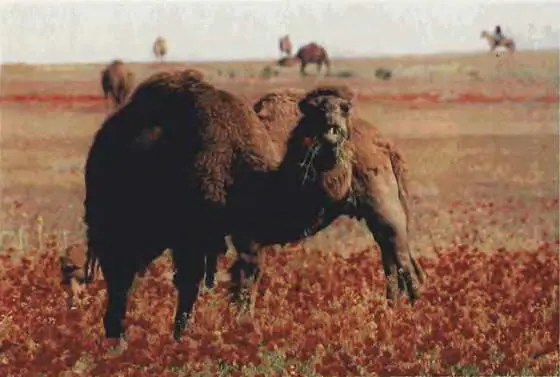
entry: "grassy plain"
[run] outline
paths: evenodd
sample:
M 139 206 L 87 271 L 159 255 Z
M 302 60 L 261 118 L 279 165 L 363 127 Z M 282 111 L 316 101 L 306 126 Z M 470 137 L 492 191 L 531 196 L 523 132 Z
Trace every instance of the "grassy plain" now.
M 220 261 L 220 283 L 214 291 L 201 294 L 187 339 L 177 346 L 169 339 L 176 294 L 169 280 L 169 263 L 164 257 L 157 261 L 134 294 L 128 315 L 130 347 L 122 356 L 108 357 L 99 347 L 104 296 L 103 282 L 96 283 L 82 310 L 69 312 L 64 305 L 64 290 L 60 288 L 56 255 L 67 244 L 82 241 L 83 164 L 92 136 L 107 114 L 100 94 L 99 75 L 102 65 L 3 65 L 1 75 L 1 171 L 0 254 L 3 259 L 0 288 L 0 376 L 129 376 L 152 375 L 173 376 L 258 375 L 267 376 L 472 375 L 558 375 L 559 262 L 558 193 L 559 152 L 558 139 L 558 51 L 518 51 L 514 56 L 493 54 L 420 56 L 334 61 L 332 77 L 315 77 L 312 65 L 309 77 L 300 78 L 296 68 L 275 68 L 271 62 L 243 62 L 130 64 L 139 80 L 159 70 L 187 67 L 200 69 L 210 81 L 251 101 L 269 90 L 282 87 L 312 87 L 323 82 L 346 82 L 358 93 L 357 110 L 401 147 L 409 164 L 412 198 L 411 242 L 430 276 L 418 306 L 388 309 L 384 302 L 383 277 L 378 250 L 363 225 L 344 219 L 300 245 L 270 251 L 264 271 L 266 293 L 258 300 L 256 328 L 242 328 L 226 305 L 224 269 L 233 261 L 230 253 Z M 387 81 L 375 78 L 375 68 L 392 68 L 394 77 Z

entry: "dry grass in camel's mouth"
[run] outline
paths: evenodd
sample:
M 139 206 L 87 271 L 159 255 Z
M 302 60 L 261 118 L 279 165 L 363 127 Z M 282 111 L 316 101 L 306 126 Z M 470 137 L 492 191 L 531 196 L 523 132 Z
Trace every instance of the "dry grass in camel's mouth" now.
M 305 155 L 303 160 L 301 161 L 299 165 L 304 171 L 302 182 L 302 186 L 303 185 L 311 180 L 314 180 L 316 176 L 316 172 L 313 163 L 315 159 L 321 148 L 321 144 L 316 138 L 308 149 Z

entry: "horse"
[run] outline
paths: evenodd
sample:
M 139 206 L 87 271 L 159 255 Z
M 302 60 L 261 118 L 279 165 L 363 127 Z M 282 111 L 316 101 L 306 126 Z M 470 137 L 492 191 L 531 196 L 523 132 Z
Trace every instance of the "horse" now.
M 485 38 L 488 42 L 490 47 L 490 51 L 493 52 L 497 47 L 501 46 L 507 49 L 512 53 L 514 52 L 516 48 L 515 41 L 511 38 L 496 38 L 496 36 L 486 31 L 481 31 L 481 38 Z

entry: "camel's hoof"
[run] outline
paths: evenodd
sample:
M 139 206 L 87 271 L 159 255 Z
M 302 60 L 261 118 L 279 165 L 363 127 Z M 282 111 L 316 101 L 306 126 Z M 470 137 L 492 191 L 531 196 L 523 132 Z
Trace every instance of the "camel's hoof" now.
M 206 289 L 210 290 L 214 288 L 215 288 L 216 284 L 217 286 L 216 279 L 206 279 L 205 281 L 205 285 Z
M 248 311 L 243 310 L 237 317 L 237 321 L 238 325 L 243 326 L 252 325 L 253 323 L 253 317 L 251 313 L 247 310 Z
M 183 335 L 182 332 L 180 332 L 174 331 L 172 336 L 174 341 L 176 342 L 180 342 L 182 338 Z
M 180 317 L 176 318 L 174 323 L 173 334 L 173 338 L 176 342 L 180 341 L 186 330 L 189 326 L 192 320 L 190 315 L 186 313 L 183 313 Z
M 189 321 L 179 328 L 177 327 L 174 328 L 173 332 L 172 337 L 175 342 L 180 342 L 185 334 L 185 333 L 189 326 Z
M 104 341 L 103 348 L 108 352 L 106 353 L 113 356 L 117 356 L 123 353 L 128 348 L 128 344 L 124 336 L 119 337 L 121 338 L 113 338 L 105 339 Z

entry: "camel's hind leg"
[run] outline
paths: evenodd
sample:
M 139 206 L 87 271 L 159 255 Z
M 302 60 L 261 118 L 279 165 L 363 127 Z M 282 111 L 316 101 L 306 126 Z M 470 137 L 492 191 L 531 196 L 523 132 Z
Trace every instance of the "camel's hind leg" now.
M 147 248 L 136 243 L 132 244 L 123 240 L 112 240 L 109 242 L 99 242 L 91 241 L 90 248 L 95 251 L 95 256 L 98 260 L 102 275 L 106 283 L 108 300 L 103 321 L 105 332 L 105 337 L 110 340 L 126 339 L 125 329 L 123 322 L 126 316 L 127 302 L 133 287 L 136 274 L 143 275 L 146 268 L 153 259 L 160 255 L 163 250 L 155 248 Z M 122 341 L 119 347 L 124 344 Z M 91 280 L 83 280 L 88 282 Z
M 241 314 L 249 314 L 251 318 L 254 316 L 254 310 L 261 273 L 261 256 L 259 252 L 259 246 L 253 242 L 248 238 L 237 235 L 231 235 L 231 240 L 238 254 L 237 260 L 230 269 L 231 283 L 231 288 L 230 290 L 232 301 L 240 305 Z
M 204 276 L 205 271 L 210 270 L 210 275 L 213 282 L 216 265 L 217 255 L 227 249 L 223 235 L 221 236 L 209 237 L 203 240 L 199 239 L 192 242 L 186 242 L 179 246 L 173 247 L 173 257 L 175 269 L 174 283 L 178 291 L 178 300 L 174 324 L 174 329 L 173 336 L 175 340 L 179 340 L 188 324 L 194 304 L 198 296 L 200 284 Z M 210 258 L 205 262 L 205 257 Z
M 210 289 L 214 287 L 216 283 L 217 264 L 219 255 L 224 255 L 227 251 L 227 245 L 224 244 L 221 249 L 217 249 L 206 253 L 206 261 L 205 280 L 205 284 L 206 288 Z
M 128 294 L 130 289 L 136 272 L 134 263 L 121 253 L 123 248 L 113 247 L 99 255 L 99 261 L 104 278 L 106 282 L 108 299 L 104 319 L 105 337 L 111 339 L 125 338 L 125 331 L 123 323 L 126 313 Z
M 173 338 L 177 341 L 182 337 L 184 330 L 188 324 L 194 304 L 198 296 L 200 283 L 204 275 L 204 252 L 200 249 L 199 245 L 192 244 L 187 246 L 173 247 L 173 257 L 175 268 L 175 273 L 173 281 L 178 293 L 178 298 L 176 312 L 174 322 Z

